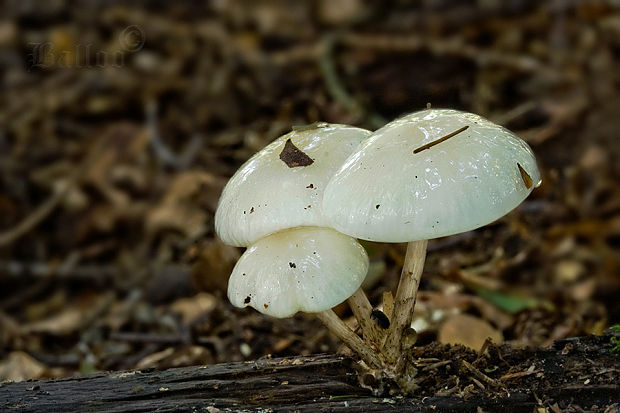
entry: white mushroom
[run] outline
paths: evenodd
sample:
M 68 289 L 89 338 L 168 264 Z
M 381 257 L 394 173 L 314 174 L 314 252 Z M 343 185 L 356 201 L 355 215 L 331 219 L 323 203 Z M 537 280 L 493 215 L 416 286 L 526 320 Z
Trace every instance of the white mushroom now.
M 304 129 L 294 131 L 277 139 L 247 161 L 228 182 L 221 196 L 215 216 L 216 232 L 225 243 L 236 246 L 247 246 L 263 236 L 283 229 L 301 226 L 329 226 L 321 211 L 322 195 L 328 181 L 364 138 L 370 135 L 370 131 L 344 125 L 321 123 Z
M 291 316 L 299 311 L 315 313 L 326 326 L 369 363 L 375 366 L 380 364 L 374 352 L 334 314 L 331 308 L 348 299 L 362 284 L 368 268 L 368 257 L 363 247 L 354 239 L 329 228 L 309 227 L 297 227 L 280 231 L 261 238 L 249 247 L 236 264 L 229 281 L 228 296 L 232 304 L 238 307 L 251 306 L 262 313 L 281 318 Z
M 432 109 L 414 113 L 389 123 L 370 136 L 345 162 L 329 183 L 323 196 L 323 210 L 333 227 L 346 234 L 371 241 L 394 242 L 409 242 L 404 266 L 396 296 L 396 306 L 385 346 L 388 358 L 394 360 L 399 355 L 401 337 L 405 328 L 409 326 L 426 252 L 426 240 L 471 230 L 487 224 L 501 217 L 520 204 L 541 181 L 534 156 L 528 145 L 508 130 L 474 114 L 451 110 Z
M 500 218 L 521 203 L 541 180 L 534 156 L 528 145 L 508 130 L 477 115 L 453 110 L 432 109 L 414 113 L 389 123 L 370 136 L 346 161 L 330 182 L 324 194 L 324 213 L 330 218 L 332 226 L 342 232 L 361 239 L 383 242 L 407 242 L 446 236 L 478 228 Z
M 328 181 L 364 138 L 370 135 L 371 131 L 344 125 L 320 123 L 303 127 L 277 139 L 255 155 L 242 166 L 228 182 L 221 196 L 215 216 L 215 228 L 220 238 L 227 244 L 238 246 L 248 246 L 260 238 L 278 231 L 299 226 L 312 226 L 325 227 L 329 226 L 321 208 L 323 193 Z M 349 303 L 366 336 L 376 342 L 381 333 L 370 319 L 372 308 L 361 287 L 350 294 Z
M 368 257 L 364 249 L 355 239 L 328 228 L 310 227 L 298 227 L 277 232 L 260 239 L 249 247 L 238 261 L 230 277 L 228 288 L 228 296 L 232 304 L 238 307 L 251 306 L 262 313 L 281 318 L 291 316 L 299 311 L 315 313 L 329 309 L 344 301 L 359 288 L 365 278 L 368 267 Z

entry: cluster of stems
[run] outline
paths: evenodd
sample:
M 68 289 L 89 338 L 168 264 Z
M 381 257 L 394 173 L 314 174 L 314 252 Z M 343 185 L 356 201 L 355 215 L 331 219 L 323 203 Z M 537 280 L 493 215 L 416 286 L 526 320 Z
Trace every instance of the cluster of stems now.
M 404 366 L 404 352 L 413 344 L 411 324 L 419 284 L 425 261 L 427 245 L 427 240 L 408 242 L 405 259 L 394 301 L 394 308 L 390 318 L 389 328 L 385 329 L 381 328 L 371 317 L 373 308 L 361 287 L 347 300 L 362 330 L 363 340 L 353 331 L 330 309 L 316 314 L 326 327 L 353 351 L 372 369 L 381 369 L 397 376 L 402 373 Z

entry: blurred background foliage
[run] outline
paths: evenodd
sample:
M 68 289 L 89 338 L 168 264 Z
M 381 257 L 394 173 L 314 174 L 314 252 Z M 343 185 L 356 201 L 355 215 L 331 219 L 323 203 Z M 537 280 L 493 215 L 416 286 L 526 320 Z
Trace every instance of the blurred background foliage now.
M 403 0 L 391 2 L 354 0 L 230 0 L 197 1 L 1 0 L 0 5 L 0 327 L 0 380 L 63 376 L 100 370 L 176 366 L 338 350 L 338 343 L 309 315 L 281 321 L 230 306 L 225 296 L 227 278 L 241 250 L 225 246 L 214 237 L 213 215 L 223 184 L 248 157 L 293 126 L 318 121 L 345 123 L 373 129 L 398 116 L 427 106 L 448 107 L 476 112 L 511 129 L 533 146 L 545 181 L 518 209 L 496 223 L 465 234 L 432 241 L 414 323 L 424 344 L 433 340 L 479 347 L 486 336 L 520 345 L 546 345 L 556 338 L 599 332 L 620 320 L 620 115 L 620 3 L 614 0 L 509 0 Z M 380 305 L 382 292 L 395 288 L 404 246 L 366 243 L 373 263 L 367 285 L 373 304 Z M 346 307 L 336 309 L 351 325 L 355 323 Z

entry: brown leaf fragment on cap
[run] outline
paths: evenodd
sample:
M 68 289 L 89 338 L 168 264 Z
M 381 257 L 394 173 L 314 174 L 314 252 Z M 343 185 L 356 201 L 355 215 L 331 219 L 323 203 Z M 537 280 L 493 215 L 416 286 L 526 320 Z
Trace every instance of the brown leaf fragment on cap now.
M 527 189 L 531 188 L 533 184 L 533 181 L 531 177 L 518 162 L 517 165 L 523 181 Z
M 292 143 L 291 139 L 287 139 L 287 140 L 283 149 L 279 156 L 282 161 L 290 168 L 302 166 L 309 166 L 315 161 L 298 148 Z

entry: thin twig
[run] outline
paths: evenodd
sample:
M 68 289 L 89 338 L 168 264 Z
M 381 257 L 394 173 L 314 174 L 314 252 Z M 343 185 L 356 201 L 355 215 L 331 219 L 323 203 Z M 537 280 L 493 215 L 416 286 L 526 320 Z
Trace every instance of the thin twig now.
M 59 186 L 49 198 L 41 204 L 31 213 L 27 216 L 15 226 L 7 231 L 0 233 L 0 247 L 3 247 L 14 242 L 29 232 L 50 215 L 79 180 L 84 175 L 84 171 L 90 166 L 98 153 L 103 140 L 101 137 L 89 151 L 86 157 L 78 167 L 67 177 L 65 181 L 61 181 Z
M 533 58 L 527 56 L 513 55 L 492 50 L 486 50 L 464 42 L 459 37 L 441 39 L 424 37 L 419 35 L 384 35 L 347 33 L 340 38 L 342 44 L 353 47 L 394 52 L 411 52 L 421 50 L 426 50 L 438 56 L 447 55 L 461 56 L 472 60 L 481 66 L 496 65 L 504 66 L 526 72 L 544 72 L 557 76 L 557 73 L 552 73 L 544 64 Z
M 181 333 L 177 334 L 158 334 L 148 333 L 126 332 L 111 332 L 109 338 L 111 340 L 128 342 L 143 343 L 168 344 L 186 344 L 192 341 L 190 336 Z
M 462 365 L 470 372 L 479 379 L 488 384 L 494 387 L 503 387 L 503 385 L 500 381 L 490 378 L 468 362 L 464 360 L 461 360 Z
M 426 371 L 433 370 L 438 368 L 452 363 L 452 361 L 450 360 L 443 360 L 445 361 L 440 361 L 426 366 L 422 368 L 421 367 L 421 371 Z
M 535 370 L 529 371 L 531 370 L 524 370 L 526 371 L 522 371 L 513 373 L 509 373 L 504 375 L 499 378 L 499 381 L 504 381 L 522 377 L 538 373 L 541 371 L 539 370 Z
M 76 177 L 75 176 L 67 182 L 62 182 L 60 187 L 45 201 L 35 209 L 32 213 L 27 216 L 14 227 L 7 231 L 0 233 L 0 247 L 1 247 L 11 244 L 24 235 L 29 232 L 47 217 L 55 209 L 72 187 Z
M 111 278 L 121 270 L 121 267 L 110 265 L 76 265 L 69 268 L 62 265 L 58 266 L 42 262 L 26 263 L 18 261 L 0 261 L 0 275 L 5 274 L 10 277 L 20 277 L 29 276 L 32 278 L 47 278 L 53 276 L 58 278 L 95 280 L 103 280 Z

